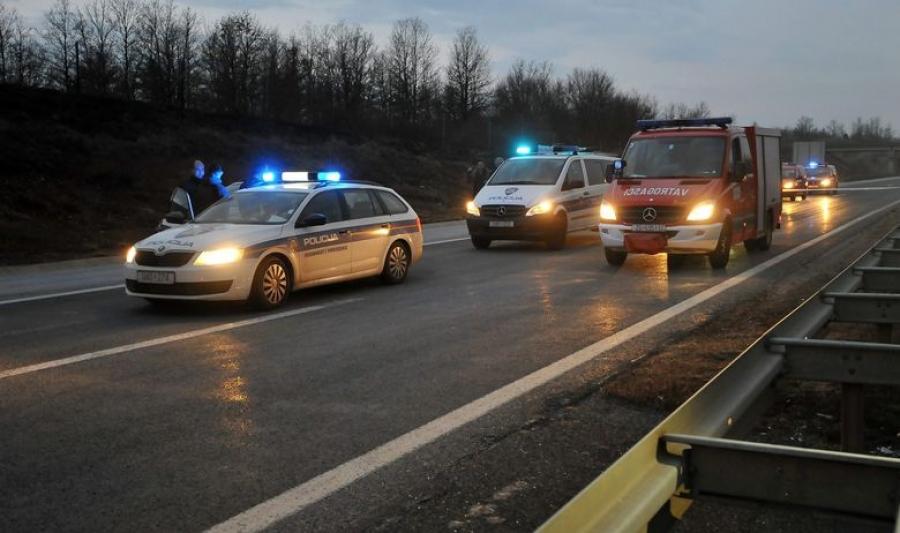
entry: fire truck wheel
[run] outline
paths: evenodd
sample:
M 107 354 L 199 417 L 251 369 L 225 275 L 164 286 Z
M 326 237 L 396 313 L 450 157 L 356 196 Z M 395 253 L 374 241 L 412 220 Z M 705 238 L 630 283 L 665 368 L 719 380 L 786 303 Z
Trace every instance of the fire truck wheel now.
M 802 196 L 801 194 L 801 199 L 805 201 L 807 199 L 808 195 L 809 194 L 803 194 Z
M 783 198 L 789 202 L 793 202 L 795 199 L 795 197 L 793 196 L 788 196 Z
M 726 219 L 723 223 L 723 228 L 715 250 L 708 255 L 710 266 L 714 269 L 723 269 L 728 265 L 732 243 L 732 225 L 730 219 Z
M 474 247 L 480 250 L 489 248 L 492 242 L 492 240 L 488 238 L 482 237 L 478 237 L 472 236 L 471 241 Z
M 761 251 L 766 251 L 770 249 L 772 240 L 773 230 L 772 217 L 770 212 L 766 217 L 765 226 L 765 231 L 764 235 L 758 238 L 745 240 L 744 243 L 745 248 L 748 252 Z
M 686 259 L 686 255 L 680 254 L 673 254 L 669 253 L 666 259 L 668 269 L 671 270 L 680 268 L 684 263 Z
M 624 251 L 618 251 L 606 248 L 604 248 L 604 252 L 607 263 L 614 266 L 622 266 L 626 260 L 628 253 Z
M 547 237 L 546 244 L 548 249 L 553 250 L 559 250 L 564 248 L 567 235 L 567 218 L 564 212 L 555 217 L 554 224 L 554 229 L 551 234 Z

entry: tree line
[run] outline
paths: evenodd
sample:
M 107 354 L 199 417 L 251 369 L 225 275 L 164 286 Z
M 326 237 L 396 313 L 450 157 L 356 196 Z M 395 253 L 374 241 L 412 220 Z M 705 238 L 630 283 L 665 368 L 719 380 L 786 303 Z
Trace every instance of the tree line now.
M 516 140 L 581 143 L 612 151 L 619 151 L 639 118 L 690 118 L 710 115 L 706 103 L 659 105 L 652 96 L 618 88 L 610 75 L 600 68 L 577 68 L 559 77 L 549 62 L 518 60 L 499 77 L 492 72 L 489 51 L 473 26 L 459 28 L 448 50 L 440 51 L 427 25 L 419 18 L 396 20 L 385 43 L 377 43 L 372 33 L 356 24 L 304 25 L 287 36 L 263 25 L 250 11 L 234 12 L 212 22 L 203 22 L 197 12 L 167 0 L 89 0 L 76 6 L 71 0 L 56 0 L 34 28 L 13 8 L 0 3 L 0 83 L 49 88 L 67 92 L 142 101 L 161 106 L 280 120 L 370 135 L 389 134 L 447 148 L 477 149 L 501 154 Z
M 801 116 L 795 126 L 783 128 L 783 135 L 790 140 L 799 140 L 812 141 L 823 140 L 831 143 L 882 144 L 896 142 L 895 133 L 891 125 L 885 123 L 878 117 L 873 117 L 866 120 L 858 118 L 850 124 L 849 129 L 842 123 L 833 120 L 821 127 L 816 125 L 813 118 L 806 116 Z

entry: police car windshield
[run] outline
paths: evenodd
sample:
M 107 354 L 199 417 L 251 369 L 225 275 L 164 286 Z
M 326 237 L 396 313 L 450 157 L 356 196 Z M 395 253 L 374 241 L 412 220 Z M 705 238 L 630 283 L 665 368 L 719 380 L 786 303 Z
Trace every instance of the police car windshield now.
M 816 167 L 809 170 L 809 174 L 816 177 L 827 176 L 833 176 L 832 170 L 828 167 Z
M 717 177 L 721 175 L 725 153 L 725 139 L 721 137 L 668 137 L 662 138 L 637 139 L 630 142 L 623 157 L 626 163 L 623 173 L 624 178 L 670 178 L 693 177 Z
M 304 192 L 264 191 L 242 191 L 234 194 L 229 198 L 221 200 L 204 211 L 195 219 L 195 223 L 216 223 L 277 225 L 286 223 L 308 194 Z
M 506 160 L 497 170 L 489 181 L 487 185 L 554 185 L 559 177 L 566 158 L 515 158 Z

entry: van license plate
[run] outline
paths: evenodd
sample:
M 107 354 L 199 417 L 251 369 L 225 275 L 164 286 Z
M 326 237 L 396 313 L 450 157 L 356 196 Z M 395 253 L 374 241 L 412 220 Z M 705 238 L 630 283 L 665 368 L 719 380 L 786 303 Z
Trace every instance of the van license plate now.
M 667 231 L 666 226 L 658 224 L 636 224 L 632 226 L 632 231 L 637 232 L 659 233 L 663 233 Z
M 509 228 L 514 227 L 514 221 L 490 221 L 489 226 L 490 227 L 505 228 Z
M 175 272 L 161 271 L 137 271 L 137 281 L 141 283 L 156 284 L 166 284 L 171 285 L 175 283 Z

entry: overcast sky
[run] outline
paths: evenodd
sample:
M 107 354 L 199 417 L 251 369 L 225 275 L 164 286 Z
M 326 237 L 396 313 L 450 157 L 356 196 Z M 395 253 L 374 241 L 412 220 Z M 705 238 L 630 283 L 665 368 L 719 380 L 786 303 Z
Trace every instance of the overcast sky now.
M 362 24 L 383 44 L 394 20 L 418 15 L 431 27 L 444 59 L 456 29 L 473 24 L 490 49 L 495 77 L 504 72 L 515 58 L 550 60 L 559 76 L 575 67 L 601 67 L 613 75 L 620 87 L 654 95 L 661 103 L 706 101 L 715 114 L 736 114 L 740 123 L 756 121 L 767 126 L 792 125 L 801 114 L 813 117 L 820 126 L 833 119 L 848 123 L 858 117 L 880 116 L 900 130 L 900 1 L 896 0 L 629 0 L 558 0 L 554 1 L 440 0 L 180 0 L 177 4 L 194 8 L 209 22 L 230 11 L 248 9 L 267 25 L 276 26 L 286 34 L 308 22 L 319 24 L 343 21 Z M 39 23 L 52 0 L 1 0 Z

